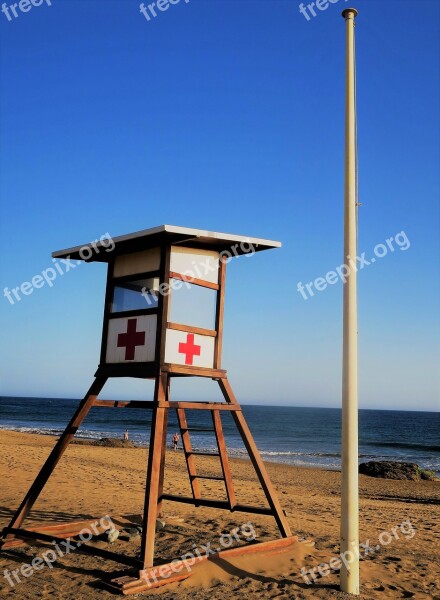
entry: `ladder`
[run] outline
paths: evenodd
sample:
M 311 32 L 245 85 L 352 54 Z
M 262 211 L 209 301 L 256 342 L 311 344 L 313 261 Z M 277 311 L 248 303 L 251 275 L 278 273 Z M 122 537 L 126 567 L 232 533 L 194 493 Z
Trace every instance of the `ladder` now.
M 233 486 L 222 425 L 221 418 L 219 410 L 212 410 L 211 413 L 213 425 L 212 428 L 189 427 L 186 419 L 185 408 L 176 408 L 178 422 L 181 434 L 182 443 L 193 497 L 195 506 L 200 506 L 200 501 L 205 504 L 207 501 L 202 500 L 199 482 L 202 479 L 207 480 L 224 481 L 227 498 L 227 508 L 232 511 L 236 505 L 236 498 Z M 190 432 L 214 432 L 218 450 L 216 453 L 194 451 L 191 443 Z M 215 456 L 219 457 L 222 471 L 222 476 L 214 476 L 197 474 L 195 456 Z

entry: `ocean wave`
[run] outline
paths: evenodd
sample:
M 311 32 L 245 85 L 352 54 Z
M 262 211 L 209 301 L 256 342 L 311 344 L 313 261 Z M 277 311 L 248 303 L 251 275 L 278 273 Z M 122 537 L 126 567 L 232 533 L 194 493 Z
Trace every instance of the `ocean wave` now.
M 331 457 L 340 458 L 340 453 L 311 452 L 289 451 L 277 451 L 261 450 L 260 454 L 264 456 L 300 456 L 323 457 Z
M 26 426 L 10 426 L 0 425 L 0 430 L 8 430 L 23 433 L 42 435 L 60 436 L 63 433 L 64 429 L 60 428 L 40 427 L 36 426 L 32 427 Z M 81 439 L 87 439 L 98 440 L 104 437 L 114 437 L 114 432 L 110 432 L 91 430 L 84 430 L 76 432 L 75 437 Z
M 368 444 L 375 447 L 372 452 L 359 454 L 360 462 L 367 460 L 386 461 L 415 462 L 423 468 L 440 472 L 440 461 L 432 452 L 433 447 L 420 444 L 400 444 L 400 447 L 409 451 L 398 455 L 391 450 L 398 448 L 399 444 L 384 442 L 383 446 L 391 448 L 389 452 L 380 452 L 380 443 Z M 269 462 L 275 462 L 300 466 L 318 467 L 332 469 L 341 469 L 340 452 L 333 452 L 302 450 L 281 450 L 260 448 L 260 453 L 263 459 Z M 0 430 L 11 430 L 23 433 L 58 436 L 62 434 L 65 428 L 36 425 L 32 426 L 20 425 L 10 425 L 0 424 Z M 114 430 L 82 429 L 77 432 L 76 437 L 82 439 L 98 440 L 104 437 L 119 437 L 119 433 Z M 232 457 L 247 458 L 248 454 L 245 448 L 234 446 L 241 443 L 237 440 L 232 441 L 227 438 L 228 454 Z M 202 436 L 192 441 L 194 450 L 214 453 L 218 450 L 215 444 L 210 445 Z M 148 440 L 148 435 L 144 432 L 133 430 L 130 433 L 130 439 L 137 445 L 146 447 Z M 420 450 L 424 450 L 426 454 L 421 455 Z M 431 454 L 427 451 L 431 449 Z
M 403 442 L 383 442 L 379 440 L 372 442 L 362 442 L 362 445 L 367 446 L 384 447 L 405 449 L 424 450 L 428 452 L 440 452 L 440 446 L 436 445 L 430 445 L 417 443 Z
M 60 435 L 63 430 L 55 428 L 42 427 L 16 426 L 10 426 L 0 425 L 0 430 L 7 430 L 19 432 L 24 433 L 28 433 L 44 435 Z

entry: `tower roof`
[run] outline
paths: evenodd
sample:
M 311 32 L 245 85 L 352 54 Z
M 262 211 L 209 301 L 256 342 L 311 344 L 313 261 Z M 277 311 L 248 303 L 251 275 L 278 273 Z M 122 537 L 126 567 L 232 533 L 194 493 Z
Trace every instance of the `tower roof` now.
M 101 241 L 86 244 L 53 252 L 51 257 L 58 258 L 70 258 L 74 260 L 109 262 L 114 256 L 143 250 L 159 246 L 176 245 L 195 247 L 220 251 L 230 251 L 233 256 L 247 254 L 253 251 L 261 251 L 281 247 L 281 242 L 263 239 L 242 235 L 230 234 L 170 225 L 161 225 L 156 227 L 112 238 L 115 245 L 113 252 L 98 252 L 96 248 L 108 248 L 109 236 Z M 91 252 L 85 251 L 87 247 Z

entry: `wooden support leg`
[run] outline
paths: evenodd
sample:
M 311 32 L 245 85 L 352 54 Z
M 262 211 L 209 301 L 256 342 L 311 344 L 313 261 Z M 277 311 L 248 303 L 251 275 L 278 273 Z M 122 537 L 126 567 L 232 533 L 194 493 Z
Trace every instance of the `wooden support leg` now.
M 161 475 L 161 470 L 163 462 L 162 458 L 164 443 L 164 437 L 166 437 L 165 425 L 168 408 L 158 407 L 157 402 L 163 403 L 166 399 L 166 393 L 168 382 L 167 374 L 162 373 L 156 378 L 155 391 L 155 405 L 152 412 L 152 421 L 147 470 L 146 487 L 142 535 L 141 552 L 141 559 L 144 569 L 153 566 L 157 514 Z
M 84 398 L 81 402 L 77 410 L 53 449 L 36 478 L 10 523 L 3 531 L 3 537 L 7 536 L 9 528 L 20 528 L 39 496 L 49 478 L 62 456 L 93 404 L 108 379 L 105 377 L 97 377 Z
M 248 426 L 241 411 L 232 411 L 232 415 L 238 429 L 242 438 L 255 470 L 268 502 L 271 508 L 279 529 L 283 537 L 287 537 L 291 536 L 291 532 L 290 527 L 282 509 L 275 491 Z M 224 397 L 227 402 L 233 404 L 238 404 L 231 387 L 227 379 L 220 379 L 218 382 Z
M 166 451 L 167 443 L 167 436 L 168 414 L 168 409 L 165 409 L 164 422 L 164 428 L 162 448 L 161 455 L 161 460 L 159 482 L 157 512 L 157 517 L 163 517 L 162 501 L 161 498 L 163 492 L 163 488 L 165 472 Z M 170 395 L 170 378 L 168 375 L 167 380 L 166 395 L 166 399 L 169 403 Z

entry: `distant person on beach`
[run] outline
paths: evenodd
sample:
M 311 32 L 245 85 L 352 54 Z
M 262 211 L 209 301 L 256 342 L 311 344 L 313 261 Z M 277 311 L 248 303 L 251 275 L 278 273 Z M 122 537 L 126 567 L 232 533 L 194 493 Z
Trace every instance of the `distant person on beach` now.
M 127 428 L 124 433 L 123 438 L 124 441 L 128 441 L 129 440 L 129 436 Z
M 175 452 L 177 449 L 178 442 L 179 440 L 179 436 L 177 432 L 173 435 L 172 440 L 173 445 Z

